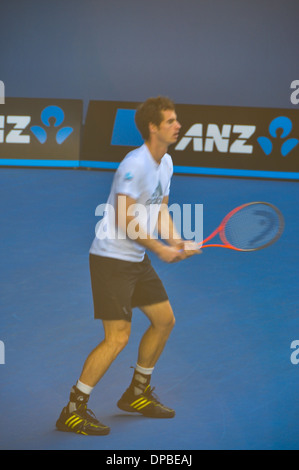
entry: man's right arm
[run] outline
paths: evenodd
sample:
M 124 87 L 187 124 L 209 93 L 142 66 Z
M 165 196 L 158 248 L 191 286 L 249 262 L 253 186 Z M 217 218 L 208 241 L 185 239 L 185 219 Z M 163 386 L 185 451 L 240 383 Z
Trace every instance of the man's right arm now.
M 172 246 L 166 245 L 159 240 L 153 237 L 151 234 L 147 233 L 145 229 L 137 223 L 134 208 L 137 204 L 136 200 L 124 194 L 116 194 L 116 225 L 127 237 L 143 246 L 144 248 L 153 252 L 162 260 L 169 263 L 179 261 L 186 258 L 186 256 L 180 245 Z

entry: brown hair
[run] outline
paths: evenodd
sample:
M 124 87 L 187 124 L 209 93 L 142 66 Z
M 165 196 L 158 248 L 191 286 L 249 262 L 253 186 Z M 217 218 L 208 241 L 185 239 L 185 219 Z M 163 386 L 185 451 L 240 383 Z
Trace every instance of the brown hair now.
M 174 110 L 175 108 L 173 101 L 166 97 L 159 96 L 156 98 L 149 98 L 142 104 L 138 107 L 135 116 L 135 123 L 143 138 L 146 141 L 149 137 L 149 124 L 151 123 L 157 126 L 159 126 L 163 119 L 162 111 L 167 110 Z

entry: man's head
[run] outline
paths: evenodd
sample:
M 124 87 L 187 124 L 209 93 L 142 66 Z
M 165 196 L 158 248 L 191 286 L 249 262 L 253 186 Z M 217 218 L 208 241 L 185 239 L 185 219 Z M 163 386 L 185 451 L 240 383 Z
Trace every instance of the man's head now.
M 160 125 L 165 119 L 165 111 L 170 111 L 173 113 L 168 113 L 170 118 L 170 115 L 176 119 L 175 110 L 175 105 L 170 99 L 166 97 L 159 96 L 156 98 L 150 98 L 138 107 L 135 116 L 135 121 L 136 125 L 142 136 L 145 141 L 149 140 L 151 131 L 151 129 L 159 129 Z

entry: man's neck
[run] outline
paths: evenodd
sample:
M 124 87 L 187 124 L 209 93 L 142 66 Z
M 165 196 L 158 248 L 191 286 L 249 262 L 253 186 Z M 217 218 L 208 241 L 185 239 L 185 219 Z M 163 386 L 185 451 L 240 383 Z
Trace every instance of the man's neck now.
M 152 156 L 159 165 L 163 157 L 167 152 L 168 148 L 165 144 L 156 143 L 151 141 L 145 141 L 146 145 Z

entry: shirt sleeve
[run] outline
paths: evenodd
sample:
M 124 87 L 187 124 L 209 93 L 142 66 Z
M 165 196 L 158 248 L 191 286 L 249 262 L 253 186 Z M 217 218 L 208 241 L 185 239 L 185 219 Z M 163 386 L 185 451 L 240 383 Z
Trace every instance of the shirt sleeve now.
M 136 164 L 136 161 L 131 162 L 129 161 L 123 161 L 120 165 L 117 171 L 115 185 L 115 190 L 116 194 L 124 194 L 137 200 L 141 194 L 142 178 L 141 170 L 140 165 Z
M 169 196 L 170 192 L 170 189 L 171 179 L 173 175 L 173 164 L 171 156 L 168 153 L 166 156 L 165 154 L 168 174 L 168 181 L 164 195 L 165 196 Z

